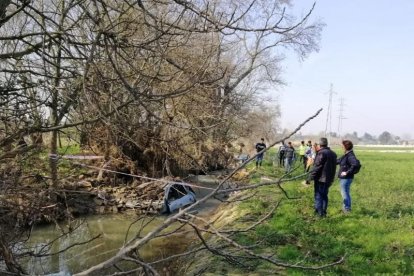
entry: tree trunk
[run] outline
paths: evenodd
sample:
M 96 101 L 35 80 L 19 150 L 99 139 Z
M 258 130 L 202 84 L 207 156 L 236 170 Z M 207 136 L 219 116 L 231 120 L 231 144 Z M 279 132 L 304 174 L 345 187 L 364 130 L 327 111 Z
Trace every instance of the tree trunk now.
M 110 127 L 107 127 L 106 130 L 106 135 L 104 153 L 104 159 L 105 161 L 109 161 L 110 157 L 110 153 L 111 139 L 111 132 Z
M 62 144 L 60 132 L 57 133 L 58 137 L 59 148 L 62 148 Z
M 89 143 L 88 141 L 89 137 L 88 133 L 85 131 L 83 127 L 82 127 L 80 131 L 80 138 L 79 136 L 80 144 L 80 148 L 84 149 Z
M 52 94 L 51 113 L 51 121 L 53 126 L 58 126 L 60 122 L 59 119 L 59 90 L 61 82 L 62 74 L 61 64 L 62 60 L 62 38 L 58 36 L 57 50 L 56 57 L 55 78 L 53 86 L 51 93 Z M 52 183 L 52 187 L 56 189 L 58 188 L 58 176 L 57 165 L 58 161 L 57 148 L 58 130 L 54 130 L 52 133 L 52 137 L 50 145 L 50 166 Z M 65 7 L 64 4 L 64 0 L 61 3 L 61 10 L 62 14 L 60 20 L 59 31 L 62 31 L 63 24 L 64 18 L 63 12 Z
M 52 187 L 56 189 L 58 188 L 58 177 L 57 164 L 58 160 L 57 149 L 57 131 L 53 131 L 52 133 L 52 137 L 50 145 L 50 149 L 49 162 L 51 174 L 52 183 Z

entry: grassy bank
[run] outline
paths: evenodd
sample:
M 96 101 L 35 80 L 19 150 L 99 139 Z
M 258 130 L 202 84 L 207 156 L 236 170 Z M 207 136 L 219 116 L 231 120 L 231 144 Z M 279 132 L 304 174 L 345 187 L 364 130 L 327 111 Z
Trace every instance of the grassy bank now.
M 291 197 L 297 197 L 297 199 L 287 199 L 277 187 L 264 187 L 259 190 L 256 196 L 238 205 L 238 211 L 244 215 L 235 221 L 234 225 L 246 225 L 263 215 L 278 201 L 283 200 L 272 217 L 252 231 L 237 236 L 237 241 L 242 244 L 259 244 L 254 249 L 256 253 L 268 253 L 286 263 L 306 265 L 321 265 L 338 260 L 341 256 L 346 256 L 343 264 L 320 271 L 289 269 L 283 271 L 268 263 L 260 261 L 247 261 L 243 263 L 250 269 L 242 269 L 236 265 L 225 265 L 219 258 L 212 261 L 222 263 L 213 267 L 223 267 L 219 270 L 210 268 L 209 271 L 214 274 L 239 274 L 266 275 L 277 273 L 297 275 L 323 274 L 328 275 L 345 274 L 362 275 L 382 273 L 397 275 L 414 274 L 414 208 L 413 204 L 414 192 L 414 175 L 412 171 L 414 164 L 414 155 L 410 153 L 393 153 L 357 151 L 357 155 L 363 165 L 361 171 L 356 177 L 351 188 L 353 203 L 353 212 L 345 215 L 341 211 L 342 203 L 337 180 L 331 188 L 328 218 L 319 219 L 313 215 L 313 187 L 306 187 L 299 181 L 288 182 L 283 186 Z M 273 177 L 281 173 L 271 162 L 272 155 L 268 154 L 265 166 L 256 171 L 251 166 L 247 169 L 251 171 L 251 182 L 258 182 L 265 177 Z

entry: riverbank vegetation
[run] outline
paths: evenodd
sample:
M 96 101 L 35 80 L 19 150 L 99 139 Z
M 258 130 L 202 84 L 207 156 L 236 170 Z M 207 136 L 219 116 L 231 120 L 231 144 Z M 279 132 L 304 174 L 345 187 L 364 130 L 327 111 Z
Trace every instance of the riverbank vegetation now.
M 123 195 L 131 195 L 146 183 L 135 181 L 138 176 L 156 179 L 207 173 L 213 170 L 226 169 L 235 166 L 235 154 L 246 153 L 262 137 L 274 144 L 279 139 L 288 139 L 299 130 L 283 132 L 278 127 L 279 111 L 277 103 L 268 104 L 262 92 L 283 84 L 281 73 L 285 51 L 293 51 L 301 60 L 317 50 L 324 23 L 311 17 L 315 4 L 302 16 L 296 17 L 290 8 L 291 1 L 153 1 L 74 1 L 59 0 L 37 1 L 6 0 L 0 3 L 0 209 L 0 273 L 23 276 L 26 272 L 19 262 L 23 256 L 39 257 L 33 248 L 24 247 L 33 225 L 39 222 L 53 223 L 66 222 L 60 227 L 63 235 L 74 230 L 72 222 L 80 212 L 74 205 L 80 196 L 73 197 L 73 188 L 85 197 L 85 202 L 100 206 L 110 201 L 108 185 L 124 190 Z M 110 268 L 116 270 L 119 263 L 128 262 L 133 268 L 118 274 L 160 274 L 154 267 L 202 251 L 211 253 L 212 264 L 203 267 L 204 272 L 225 274 L 234 272 L 266 274 L 278 272 L 297 274 L 321 273 L 344 274 L 392 273 L 411 274 L 413 256 L 411 190 L 411 156 L 407 153 L 359 152 L 364 167 L 353 185 L 354 211 L 346 217 L 340 213 L 340 198 L 337 185 L 332 188 L 329 215 L 324 221 L 313 217 L 311 188 L 301 185 L 300 169 L 289 176 L 273 166 L 271 149 L 264 166 L 256 171 L 250 162 L 246 171 L 225 174 L 206 197 L 172 215 L 148 232 L 137 230 L 117 251 L 78 275 L 103 275 Z M 197 246 L 179 254 L 161 256 L 159 260 L 144 261 L 139 250 L 155 239 L 180 233 L 184 226 L 192 231 Z M 210 218 L 199 216 L 193 210 L 212 198 L 232 207 Z M 102 157 L 99 161 L 75 162 L 67 156 L 79 154 Z M 111 206 L 116 212 L 128 203 L 118 203 Z M 219 271 L 215 265 L 224 260 L 229 263 Z M 94 188 L 97 195 L 90 196 Z
M 99 182 L 106 178 L 101 175 L 95 176 L 73 167 L 61 156 L 83 151 L 90 155 L 101 155 L 104 161 L 95 165 L 126 174 L 137 174 L 151 177 L 184 176 L 190 173 L 202 173 L 228 167 L 233 161 L 233 152 L 238 142 L 250 144 L 260 135 L 273 142 L 278 132 L 279 109 L 276 102 L 270 106 L 262 94 L 266 90 L 282 84 L 281 71 L 285 54 L 290 51 L 303 59 L 319 49 L 320 36 L 324 25 L 320 20 L 312 18 L 313 5 L 302 17 L 294 14 L 289 1 L 184 1 L 115 1 L 103 0 L 91 1 L 59 0 L 35 1 L 7 0 L 0 3 L 0 162 L 0 257 L 4 265 L 0 269 L 13 274 L 24 274 L 15 250 L 26 238 L 33 224 L 46 218 L 50 222 L 73 217 L 65 189 L 67 182 L 73 183 L 77 177 L 93 177 Z M 163 226 L 145 238 L 137 238 L 104 265 L 112 266 L 145 244 L 165 227 Z M 91 183 L 92 186 L 107 185 L 126 185 L 130 180 L 112 177 L 112 183 Z M 133 261 L 145 271 L 155 272 L 140 262 L 139 256 L 133 255 Z M 166 225 L 178 219 L 178 215 L 166 221 Z M 75 148 L 64 148 L 68 140 Z M 35 254 L 29 248 L 24 254 Z M 104 266 L 92 268 L 100 271 Z
M 263 216 L 276 204 L 279 204 L 272 216 L 253 230 L 246 233 L 239 233 L 236 238 L 237 242 L 252 249 L 256 253 L 263 253 L 277 259 L 282 263 L 288 263 L 292 265 L 313 267 L 335 262 L 343 258 L 343 262 L 332 267 L 324 268 L 323 272 L 293 268 L 281 268 L 263 260 L 252 259 L 247 256 L 236 258 L 240 252 L 234 252 L 234 257 L 240 262 L 225 262 L 223 258 L 216 257 L 211 260 L 212 264 L 198 267 L 214 274 L 242 274 L 249 273 L 261 275 L 269 275 L 277 273 L 297 275 L 320 275 L 320 273 L 331 275 L 348 275 L 386 274 L 409 275 L 414 272 L 414 232 L 412 199 L 414 195 L 412 188 L 414 180 L 411 169 L 414 164 L 411 153 L 394 153 L 374 151 L 364 152 L 355 151 L 363 166 L 361 172 L 356 176 L 351 189 L 354 210 L 348 214 L 343 214 L 341 210 L 341 199 L 338 182 L 333 183 L 329 196 L 328 218 L 321 219 L 314 215 L 313 204 L 313 187 L 304 186 L 301 179 L 282 184 L 290 199 L 275 185 L 259 188 L 253 197 L 244 201 L 233 211 L 239 215 L 227 228 L 238 228 L 250 223 Z M 265 166 L 256 171 L 252 166 L 248 167 L 252 184 L 261 181 L 265 178 L 271 178 L 281 170 L 272 165 L 273 156 L 268 154 Z

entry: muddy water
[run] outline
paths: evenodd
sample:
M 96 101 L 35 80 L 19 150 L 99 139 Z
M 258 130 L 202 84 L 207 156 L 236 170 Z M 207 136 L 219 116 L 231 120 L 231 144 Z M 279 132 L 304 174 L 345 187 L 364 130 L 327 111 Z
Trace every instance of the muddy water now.
M 123 213 L 125 214 L 102 215 L 90 216 L 84 219 L 82 224 L 78 223 L 76 230 L 69 234 L 59 238 L 62 232 L 55 225 L 41 226 L 37 226 L 32 233 L 28 244 L 35 247 L 39 253 L 48 253 L 63 251 L 62 253 L 40 258 L 33 257 L 25 259 L 26 271 L 31 275 L 70 275 L 84 270 L 105 260 L 114 255 L 126 240 L 130 240 L 141 230 L 141 237 L 156 227 L 166 219 L 166 216 L 162 216 L 152 217 L 152 222 L 147 219 L 131 225 L 139 216 L 134 213 Z M 152 241 L 140 250 L 141 257 L 146 260 L 152 260 L 182 250 L 190 241 L 184 236 L 176 237 L 173 239 L 156 239 Z M 189 178 L 188 182 L 196 184 L 211 189 L 195 188 L 194 189 L 199 199 L 210 192 L 216 186 L 218 181 L 215 175 L 208 176 L 197 176 Z M 219 201 L 211 199 L 201 206 L 198 206 L 195 211 L 202 216 L 207 216 L 217 208 Z M 74 244 L 80 244 L 100 234 L 100 237 L 85 245 L 79 245 L 66 250 L 65 249 Z M 50 248 L 43 246 L 55 240 L 56 240 Z M 148 223 L 143 230 L 142 227 L 143 223 Z M 124 267 L 129 266 L 124 263 Z
M 200 186 L 206 189 L 200 188 L 193 188 L 196 194 L 198 199 L 199 199 L 211 193 L 214 188 L 216 188 L 220 180 L 216 177 L 221 173 L 217 171 L 217 175 L 202 175 L 190 177 L 188 180 L 191 183 L 195 183 Z M 212 212 L 217 208 L 219 201 L 213 198 L 206 201 L 203 205 L 195 207 L 195 212 L 202 216 L 207 215 Z
M 116 215 L 94 216 L 90 216 L 72 233 L 59 239 L 61 232 L 55 225 L 37 227 L 33 232 L 30 239 L 29 244 L 36 247 L 39 253 L 42 250 L 43 246 L 56 239 L 52 246 L 43 250 L 44 253 L 58 252 L 63 250 L 73 244 L 85 242 L 100 234 L 100 237 L 87 244 L 74 247 L 62 253 L 40 258 L 30 258 L 27 262 L 27 272 L 31 275 L 47 274 L 56 275 L 69 275 L 81 271 L 114 255 L 123 244 L 125 239 L 129 240 L 140 230 L 142 222 L 132 225 L 129 231 L 129 235 L 126 234 L 131 223 L 138 217 L 133 214 L 114 214 Z M 159 249 L 154 249 L 150 243 L 141 253 L 143 257 L 150 259 L 159 253 Z M 142 234 L 146 234 L 163 221 L 164 217 L 157 217 L 143 230 Z

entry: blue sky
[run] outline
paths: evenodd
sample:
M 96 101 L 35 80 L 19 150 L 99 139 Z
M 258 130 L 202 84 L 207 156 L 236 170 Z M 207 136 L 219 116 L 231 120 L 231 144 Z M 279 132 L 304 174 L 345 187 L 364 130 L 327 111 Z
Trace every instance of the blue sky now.
M 413 87 L 414 77 L 414 1 L 404 0 L 395 1 L 353 0 L 342 1 L 320 0 L 317 4 L 312 18 L 321 18 L 326 25 L 322 33 L 320 52 L 311 54 L 309 58 L 301 62 L 295 55 L 288 55 L 283 66 L 283 78 L 287 85 L 274 91 L 278 96 L 282 111 L 281 123 L 283 128 L 292 129 L 322 106 L 324 110 L 321 115 L 303 129 L 302 133 L 318 133 L 325 129 L 328 94 L 331 82 L 335 93 L 332 106 L 332 131 L 338 131 L 339 99 L 344 98 L 344 116 L 342 133 L 357 131 L 360 136 L 365 132 L 375 135 L 388 131 L 395 135 L 414 138 L 414 91 Z M 294 2 L 295 15 L 304 14 L 314 1 L 302 0 Z

